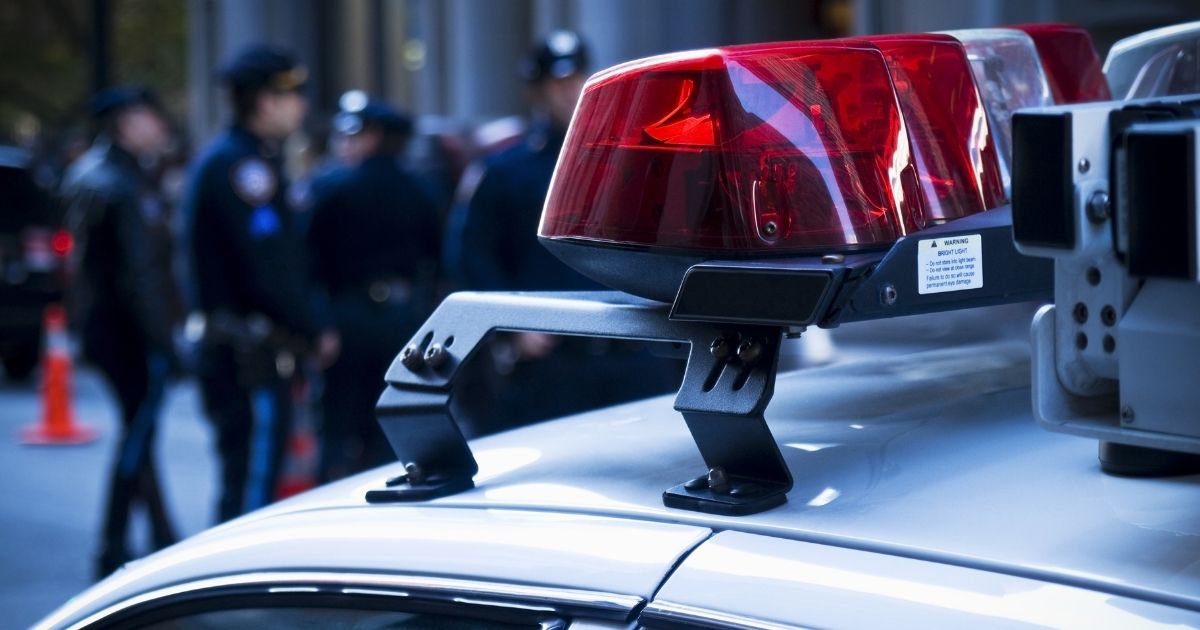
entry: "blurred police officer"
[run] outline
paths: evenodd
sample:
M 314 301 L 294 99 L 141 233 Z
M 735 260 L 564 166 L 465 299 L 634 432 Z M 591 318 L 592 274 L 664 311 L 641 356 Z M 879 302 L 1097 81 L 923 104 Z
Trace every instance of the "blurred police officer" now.
M 133 501 L 143 502 L 149 515 L 154 548 L 161 548 L 174 542 L 175 535 L 164 508 L 152 459 L 152 446 L 166 379 L 175 362 L 172 335 L 176 316 L 172 311 L 176 290 L 172 275 L 166 211 L 141 164 L 155 162 L 167 148 L 170 125 L 152 93 L 137 87 L 110 88 L 93 98 L 93 112 L 100 130 L 94 144 L 66 173 L 63 192 L 68 205 L 66 221 L 76 238 L 79 273 L 71 293 L 72 312 L 81 325 L 84 356 L 101 370 L 114 391 L 119 405 L 122 430 L 112 471 L 97 576 L 107 575 L 131 558 L 126 539 Z
M 344 109 L 333 119 L 339 156 L 349 165 L 313 182 L 313 218 L 307 239 L 316 283 L 327 295 L 330 312 L 343 344 L 338 358 L 324 373 L 321 480 L 335 479 L 395 459 L 375 419 L 374 406 L 385 385 L 383 378 L 389 364 L 432 309 L 434 274 L 438 260 L 440 232 L 437 205 L 425 189 L 397 160 L 412 132 L 411 120 L 382 102 L 369 100 L 360 91 L 342 99 Z
M 196 305 L 204 315 L 205 331 L 199 354 L 198 369 L 206 410 L 216 429 L 222 473 L 218 518 L 224 521 L 273 500 L 291 421 L 290 383 L 300 353 L 313 349 L 323 361 L 336 352 L 336 334 L 321 331 L 307 300 L 307 281 L 291 210 L 287 206 L 281 156 L 281 142 L 300 128 L 308 106 L 301 92 L 307 77 L 306 69 L 285 52 L 257 45 L 241 52 L 223 69 L 222 76 L 229 89 L 235 119 L 227 132 L 213 143 L 196 162 L 184 206 L 188 218 Z
M 549 290 L 596 289 L 600 287 L 568 267 L 537 243 L 536 232 L 547 190 L 575 105 L 584 85 L 588 64 L 588 50 L 579 35 L 572 31 L 553 31 L 538 44 L 519 66 L 535 112 L 530 129 L 521 140 L 505 150 L 487 158 L 464 175 L 460 197 L 466 204 L 456 208 L 447 245 L 449 261 L 468 288 L 488 290 Z
M 545 197 L 574 109 L 585 83 L 589 53 L 579 34 L 568 30 L 552 31 L 531 50 L 519 68 L 535 113 L 528 132 L 516 143 L 476 165 L 465 174 L 447 233 L 447 261 L 466 288 L 489 290 L 595 290 L 604 288 L 569 268 L 539 244 L 536 235 Z M 518 333 L 496 337 L 485 354 L 490 357 L 496 374 L 488 376 L 470 368 L 461 387 L 482 389 L 491 393 L 460 396 L 468 414 L 476 416 L 472 429 L 483 432 L 657 393 L 677 383 L 672 367 L 665 369 L 632 347 L 603 340 L 562 339 L 538 333 Z M 470 408 L 471 401 L 496 396 L 501 403 L 491 408 Z

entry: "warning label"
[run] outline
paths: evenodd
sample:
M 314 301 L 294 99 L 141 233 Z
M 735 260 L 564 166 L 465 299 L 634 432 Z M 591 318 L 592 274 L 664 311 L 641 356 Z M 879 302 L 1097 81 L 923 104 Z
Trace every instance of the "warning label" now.
M 983 267 L 981 234 L 919 240 L 918 245 L 917 268 L 918 290 L 920 294 L 925 294 L 983 288 Z

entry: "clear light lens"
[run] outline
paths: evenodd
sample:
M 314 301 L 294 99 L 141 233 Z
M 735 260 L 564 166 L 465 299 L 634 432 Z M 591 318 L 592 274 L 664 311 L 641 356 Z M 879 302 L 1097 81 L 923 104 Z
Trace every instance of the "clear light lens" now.
M 1010 170 L 1012 151 L 1011 118 L 1016 109 L 1054 105 L 1052 94 L 1032 39 L 1022 31 L 1010 29 L 971 29 L 945 32 L 961 42 L 966 49 L 975 79 L 986 109 L 1003 169 L 1005 191 L 1011 191 Z

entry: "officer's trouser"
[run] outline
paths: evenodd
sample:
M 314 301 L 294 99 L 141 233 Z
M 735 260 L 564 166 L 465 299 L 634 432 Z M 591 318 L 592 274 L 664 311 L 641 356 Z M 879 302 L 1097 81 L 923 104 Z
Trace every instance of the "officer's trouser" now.
M 108 574 L 129 558 L 126 540 L 132 505 L 135 500 L 143 502 L 150 518 L 154 549 L 159 549 L 174 542 L 175 535 L 163 504 L 152 455 L 157 422 L 166 384 L 168 366 L 165 358 L 154 354 L 148 355 L 129 344 L 120 351 L 110 348 L 90 353 L 90 358 L 103 372 L 117 398 L 122 422 L 122 431 L 112 468 L 107 509 L 104 521 L 103 539 L 99 573 Z
M 218 507 L 218 522 L 225 521 L 268 504 L 275 499 L 286 443 L 291 431 L 292 412 L 289 382 L 276 378 L 254 386 L 243 386 L 238 379 L 238 370 L 231 347 L 220 345 L 204 345 L 200 351 L 199 374 L 202 394 L 207 414 L 216 431 L 218 456 L 221 468 L 221 486 Z
M 341 352 L 337 360 L 324 373 L 324 389 L 322 395 L 321 461 L 319 475 L 322 482 L 334 480 L 395 460 L 395 456 L 377 422 L 375 407 L 386 384 L 384 378 L 389 366 L 419 323 L 406 305 L 373 303 L 364 293 L 360 296 L 340 296 L 332 302 L 331 309 L 342 340 Z

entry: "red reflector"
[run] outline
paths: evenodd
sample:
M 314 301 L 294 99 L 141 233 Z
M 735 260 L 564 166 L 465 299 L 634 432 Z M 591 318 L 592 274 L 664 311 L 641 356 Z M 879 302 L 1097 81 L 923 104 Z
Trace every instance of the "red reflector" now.
M 1055 103 L 1062 104 L 1111 100 L 1111 92 L 1103 71 L 1101 61 L 1088 32 L 1083 28 L 1069 24 L 1029 24 L 1010 27 L 1024 32 L 1030 36 L 1034 43 L 1045 72 Z
M 54 252 L 61 257 L 65 257 L 70 254 L 73 247 L 73 237 L 70 232 L 64 229 L 59 229 L 52 237 L 51 245 Z
M 950 220 L 1002 205 L 1006 199 L 1001 168 L 994 140 L 991 136 L 986 113 L 963 45 L 953 37 L 936 33 L 869 37 L 865 39 L 879 48 L 888 60 L 900 105 L 912 140 L 925 199 L 926 216 L 931 220 Z
M 571 238 L 730 256 L 770 253 L 820 252 L 885 246 L 926 224 L 921 194 L 907 133 L 883 55 L 877 48 L 865 44 L 805 42 L 742 46 L 663 56 L 624 64 L 593 77 L 585 87 L 551 185 L 539 234 L 548 238 Z

